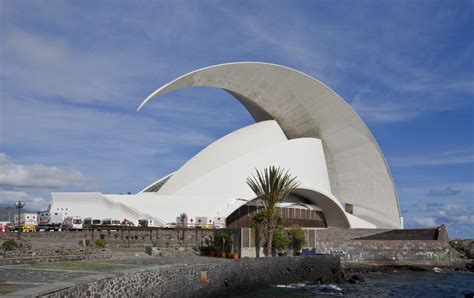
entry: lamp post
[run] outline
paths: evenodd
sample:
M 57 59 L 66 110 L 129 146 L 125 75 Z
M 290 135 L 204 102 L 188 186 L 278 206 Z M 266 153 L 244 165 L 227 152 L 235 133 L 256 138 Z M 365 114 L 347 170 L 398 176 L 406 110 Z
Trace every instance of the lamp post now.
M 21 211 L 21 207 L 22 209 L 25 205 L 25 202 L 24 202 L 20 200 L 14 204 L 15 208 L 19 209 L 18 210 L 18 231 L 17 238 L 20 239 L 21 237 L 21 217 L 20 219 Z

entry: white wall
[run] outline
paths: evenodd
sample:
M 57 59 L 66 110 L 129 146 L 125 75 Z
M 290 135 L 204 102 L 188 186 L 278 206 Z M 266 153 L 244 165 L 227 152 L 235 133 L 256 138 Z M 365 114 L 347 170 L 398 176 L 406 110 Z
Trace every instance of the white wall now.
M 182 188 L 194 181 L 199 179 L 215 169 L 244 155 L 250 152 L 254 152 L 266 147 L 286 141 L 287 139 L 283 132 L 276 122 L 277 121 L 270 120 L 244 127 L 229 134 L 217 140 L 205 148 L 182 166 L 162 187 L 158 193 L 166 195 L 176 193 Z

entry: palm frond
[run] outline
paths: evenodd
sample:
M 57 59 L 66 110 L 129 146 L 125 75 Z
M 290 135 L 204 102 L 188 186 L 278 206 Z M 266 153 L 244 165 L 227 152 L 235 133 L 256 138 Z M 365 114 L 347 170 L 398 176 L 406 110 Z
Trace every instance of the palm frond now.
M 260 171 L 257 168 L 255 174 L 247 178 L 246 182 L 258 198 L 265 202 L 268 208 L 275 209 L 276 204 L 281 201 L 292 191 L 301 184 L 297 181 L 297 177 L 290 174 L 288 170 L 285 170 L 279 167 L 271 166 Z

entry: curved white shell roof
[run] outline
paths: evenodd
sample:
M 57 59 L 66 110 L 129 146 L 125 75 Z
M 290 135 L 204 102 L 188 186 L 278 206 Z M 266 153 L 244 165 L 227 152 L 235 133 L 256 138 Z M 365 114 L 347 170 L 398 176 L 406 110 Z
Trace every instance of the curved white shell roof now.
M 331 193 L 341 202 L 353 204 L 354 215 L 377 225 L 378 228 L 401 228 L 400 213 L 395 187 L 388 166 L 378 145 L 368 128 L 350 106 L 332 90 L 317 80 L 301 72 L 279 65 L 251 62 L 216 65 L 191 72 L 165 85 L 154 92 L 140 105 L 139 109 L 153 99 L 168 92 L 182 88 L 200 86 L 219 88 L 227 91 L 242 103 L 252 115 L 257 122 L 273 119 L 277 121 L 289 140 L 308 137 L 320 139 L 322 143 L 330 182 Z M 172 183 L 174 176 L 166 183 Z M 162 190 L 170 189 L 164 185 Z

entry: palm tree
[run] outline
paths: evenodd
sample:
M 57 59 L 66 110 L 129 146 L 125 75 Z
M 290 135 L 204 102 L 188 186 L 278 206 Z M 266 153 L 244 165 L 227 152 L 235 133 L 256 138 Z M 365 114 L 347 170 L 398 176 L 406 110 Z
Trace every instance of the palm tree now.
M 257 169 L 255 174 L 247 178 L 246 182 L 255 194 L 259 200 L 261 200 L 264 206 L 264 211 L 263 211 L 265 220 L 264 222 L 267 252 L 271 257 L 273 236 L 276 226 L 277 208 L 277 204 L 283 200 L 289 193 L 299 186 L 300 183 L 297 181 L 297 177 L 291 176 L 286 169 L 286 171 L 279 167 L 271 166 L 266 168 L 261 172 Z

